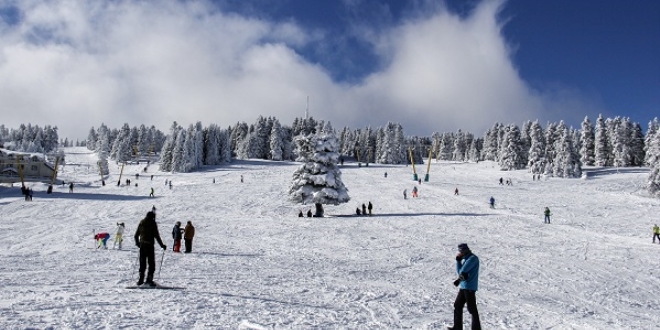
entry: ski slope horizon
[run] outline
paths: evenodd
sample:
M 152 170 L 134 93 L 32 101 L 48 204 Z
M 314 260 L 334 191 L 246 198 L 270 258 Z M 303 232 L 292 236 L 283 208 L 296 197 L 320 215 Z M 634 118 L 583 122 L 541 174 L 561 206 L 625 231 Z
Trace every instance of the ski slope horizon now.
M 67 163 L 60 168 L 59 179 L 76 184 L 71 194 L 66 186 L 56 186 L 52 195 L 46 194 L 47 184 L 27 183 L 35 191 L 33 202 L 24 201 L 19 185 L 0 185 L 0 239 L 7 248 L 0 250 L 0 280 L 4 287 L 0 305 L 0 329 L 97 329 L 101 328 L 172 329 L 441 329 L 452 324 L 456 246 L 466 242 L 482 262 L 477 303 L 484 329 L 654 329 L 660 322 L 660 276 L 660 244 L 652 244 L 652 225 L 658 223 L 659 200 L 647 194 L 648 168 L 584 168 L 586 179 L 562 179 L 547 177 L 535 182 L 526 170 L 502 172 L 494 162 L 465 163 L 431 162 L 429 183 L 415 184 L 411 166 L 347 163 L 340 169 L 351 200 L 339 206 L 325 205 L 326 218 L 298 218 L 298 212 L 312 209 L 314 205 L 296 205 L 287 198 L 292 176 L 299 163 L 256 160 L 236 160 L 224 166 L 207 166 L 193 173 L 163 173 L 152 163 L 145 174 L 143 165 L 125 165 L 120 186 L 116 186 L 121 168 L 113 162 L 104 187 L 96 167 L 97 156 L 83 147 L 64 148 Z M 137 249 L 132 238 L 138 223 L 154 205 L 157 209 L 157 223 L 167 251 L 156 250 L 157 267 L 154 281 L 184 290 L 126 290 L 137 281 Z M 192 254 L 173 253 L 171 233 L 175 221 L 192 222 L 196 229 Z M 112 250 L 117 221 L 127 224 L 122 250 Z M 94 248 L 93 232 L 109 232 L 108 250 Z M 355 208 L 372 201 L 375 215 L 355 217 Z M 543 224 L 543 208 L 552 210 L 552 224 Z M 499 185 L 499 177 L 513 180 L 513 186 Z M 413 186 L 418 185 L 419 198 L 410 198 Z M 423 179 L 427 167 L 418 165 L 417 172 Z M 496 198 L 496 209 L 489 209 L 488 198 Z M 172 190 L 165 185 L 165 180 L 172 180 Z M 408 189 L 408 199 L 403 200 L 403 189 Z M 465 310 L 466 327 L 471 318 Z M 152 186 L 156 197 L 148 197 Z

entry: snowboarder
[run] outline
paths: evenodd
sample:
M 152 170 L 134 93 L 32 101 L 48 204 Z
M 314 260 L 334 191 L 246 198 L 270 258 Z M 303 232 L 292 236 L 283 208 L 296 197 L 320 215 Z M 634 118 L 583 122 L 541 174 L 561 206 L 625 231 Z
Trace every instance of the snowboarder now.
M 367 215 L 367 211 L 366 206 L 363 202 L 362 207 L 362 213 L 363 215 Z
M 404 200 L 407 199 L 407 189 L 404 189 L 403 194 Z
M 138 286 L 145 283 L 150 286 L 157 286 L 153 281 L 153 277 L 155 270 L 155 265 L 154 244 L 156 240 L 162 249 L 166 251 L 166 245 L 164 245 L 160 236 L 155 218 L 155 213 L 151 212 L 148 212 L 145 218 L 141 220 L 137 228 L 134 238 L 136 244 L 140 250 L 139 259 L 140 263 L 139 270 L 139 279 L 137 283 Z M 146 282 L 144 280 L 145 271 L 147 268 L 148 263 L 148 268 Z
M 95 234 L 94 238 L 97 242 L 97 249 L 102 247 L 105 249 L 107 249 L 107 240 L 109 239 L 110 235 L 109 233 L 105 232 L 101 232 L 97 234 Z
M 149 197 L 154 197 L 154 188 L 152 187 L 151 186 L 150 193 Z
M 369 214 L 370 215 L 372 215 L 372 211 L 373 207 L 372 203 L 369 200 L 368 204 L 368 208 L 367 206 Z
M 118 222 L 117 225 L 117 229 L 113 246 L 113 250 L 118 244 L 118 249 L 120 250 L 122 249 L 123 233 L 125 228 L 125 224 L 122 222 Z
M 546 207 L 544 211 L 544 223 L 550 224 L 550 217 L 551 213 L 548 207 Z
M 454 195 L 459 195 L 459 191 L 457 187 L 456 186 L 454 193 Z
M 490 207 L 490 208 L 494 208 L 495 202 L 494 196 L 493 198 L 492 195 L 489 201 Z
M 69 193 L 72 193 L 73 192 L 74 184 L 72 181 L 69 185 Z
M 181 241 L 182 237 L 183 229 L 181 229 L 181 222 L 177 221 L 174 226 L 172 231 L 173 241 L 174 239 L 173 247 L 173 251 L 178 253 L 179 252 L 180 252 Z
M 476 292 L 478 289 L 479 265 L 479 260 L 477 256 L 472 253 L 467 244 L 463 243 L 458 245 L 458 253 L 456 257 L 456 270 L 459 277 L 453 282 L 454 286 L 460 287 L 454 305 L 454 326 L 447 328 L 450 330 L 463 330 L 463 308 L 467 303 L 467 310 L 472 316 L 472 321 L 471 330 L 481 330 L 480 320 L 476 303 Z
M 656 223 L 653 228 L 653 243 L 655 243 L 655 240 L 657 236 L 659 242 L 658 242 L 660 245 L 660 228 Z
M 185 253 L 190 253 L 192 250 L 192 242 L 194 237 L 195 231 L 195 229 L 191 222 L 192 221 L 187 221 L 184 231 L 184 232 Z
M 412 191 L 412 197 L 418 197 L 418 190 L 416 186 L 415 185 Z

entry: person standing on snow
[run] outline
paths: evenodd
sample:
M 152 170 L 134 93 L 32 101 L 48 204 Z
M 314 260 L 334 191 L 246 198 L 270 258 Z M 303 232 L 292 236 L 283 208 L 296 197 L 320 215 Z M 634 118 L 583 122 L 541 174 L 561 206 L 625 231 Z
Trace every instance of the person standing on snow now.
M 415 185 L 412 191 L 412 197 L 418 197 L 418 190 L 416 186 Z
M 454 305 L 454 325 L 447 328 L 450 330 L 463 330 L 463 308 L 467 303 L 467 310 L 472 316 L 471 330 L 481 330 L 480 320 L 476 303 L 476 292 L 478 289 L 479 265 L 479 258 L 473 254 L 466 243 L 462 243 L 458 245 L 458 253 L 456 257 L 456 270 L 459 277 L 453 282 L 454 286 L 460 287 Z
M 135 243 L 139 248 L 139 259 L 140 263 L 139 270 L 139 279 L 137 283 L 138 286 L 145 283 L 150 286 L 157 286 L 153 281 L 153 277 L 155 270 L 155 262 L 154 243 L 158 242 L 160 246 L 163 250 L 166 250 L 166 245 L 164 245 L 160 236 L 155 218 L 155 214 L 152 212 L 148 212 L 145 218 L 140 221 L 134 236 Z M 145 271 L 147 267 L 148 263 L 148 268 L 146 282 L 144 280 Z
M 363 215 L 367 215 L 367 211 L 366 206 L 363 202 L 362 207 L 362 213 Z
M 454 195 L 459 195 L 459 191 L 457 187 L 456 186 L 454 193 Z
M 185 227 L 183 236 L 184 236 L 185 249 L 185 253 L 190 253 L 192 250 L 192 242 L 194 237 L 195 231 L 195 229 L 191 222 L 192 221 L 187 221 L 187 223 Z
M 657 236 L 659 242 L 658 242 L 660 245 L 660 228 L 656 223 L 653 228 L 653 243 L 655 243 L 655 240 Z
M 367 208 L 368 208 L 369 215 L 372 215 L 372 211 L 373 207 L 372 203 L 369 200 L 368 204 Z
M 173 250 L 175 252 L 180 252 L 181 241 L 182 237 L 183 229 L 180 228 L 182 222 L 178 221 L 177 221 L 174 226 L 172 231 L 173 241 L 174 239 Z
M 404 200 L 407 199 L 407 189 L 404 189 L 403 194 Z
M 118 249 L 121 250 L 122 248 L 123 233 L 125 228 L 125 226 L 123 222 L 119 222 L 118 224 L 117 222 L 117 229 L 113 246 L 113 250 L 118 244 Z
M 550 224 L 550 217 L 551 213 L 548 207 L 546 207 L 544 211 L 544 223 Z
M 154 188 L 152 187 L 151 186 L 150 193 L 149 197 L 154 197 Z
M 489 201 L 490 207 L 490 208 L 494 208 L 495 202 L 494 196 L 493 198 L 492 195 Z

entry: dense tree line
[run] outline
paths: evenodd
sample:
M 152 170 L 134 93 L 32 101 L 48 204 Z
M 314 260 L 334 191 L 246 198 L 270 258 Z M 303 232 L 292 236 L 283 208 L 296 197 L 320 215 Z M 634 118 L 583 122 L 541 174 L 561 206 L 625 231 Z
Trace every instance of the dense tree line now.
M 390 123 L 378 128 L 367 127 L 356 129 L 345 127 L 335 133 L 338 138 L 338 154 L 344 158 L 351 158 L 362 163 L 403 164 L 412 162 L 421 163 L 429 156 L 439 160 L 462 162 L 495 161 L 503 171 L 526 169 L 532 173 L 568 178 L 580 177 L 583 165 L 613 167 L 647 166 L 651 168 L 648 184 L 651 194 L 660 194 L 660 144 L 659 123 L 657 118 L 649 122 L 645 135 L 640 124 L 625 117 L 604 118 L 601 114 L 593 124 L 589 118 L 584 119 L 579 128 L 568 127 L 563 121 L 546 124 L 545 128 L 537 121 L 525 121 L 522 126 L 497 122 L 480 137 L 465 131 L 434 133 L 429 137 L 406 136 L 400 123 Z M 152 126 L 129 127 L 127 123 L 120 129 L 110 129 L 103 124 L 97 128 L 91 128 L 86 142 L 75 142 L 97 152 L 101 161 L 107 163 L 108 158 L 117 162 L 145 159 L 159 153 L 161 170 L 176 172 L 194 171 L 204 165 L 216 165 L 230 162 L 232 158 L 243 159 L 253 158 L 277 161 L 294 161 L 302 153 L 294 143 L 296 137 L 320 133 L 327 123 L 311 118 L 295 118 L 291 126 L 281 124 L 277 118 L 260 116 L 252 125 L 241 121 L 225 129 L 213 124 L 204 128 L 200 122 L 185 129 L 174 121 L 167 136 Z M 0 141 L 4 148 L 19 151 L 48 153 L 58 148 L 58 136 L 57 127 L 46 126 L 42 128 L 28 124 L 12 130 L 0 124 Z M 65 145 L 71 142 L 64 140 L 60 144 Z

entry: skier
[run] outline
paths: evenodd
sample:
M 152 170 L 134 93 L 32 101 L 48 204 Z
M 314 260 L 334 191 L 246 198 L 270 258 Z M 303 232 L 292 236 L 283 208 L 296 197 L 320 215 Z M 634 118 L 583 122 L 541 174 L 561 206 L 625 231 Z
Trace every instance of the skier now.
M 97 249 L 102 247 L 105 249 L 107 249 L 107 247 L 106 243 L 110 236 L 110 234 L 106 232 L 99 232 L 101 233 L 95 234 L 94 238 L 97 242 Z
M 372 215 L 372 211 L 373 207 L 372 203 L 369 200 L 368 204 L 368 208 L 367 206 L 369 213 L 369 215 Z
M 170 191 L 172 188 L 172 182 L 171 180 L 168 182 L 169 186 Z
M 362 213 L 363 215 L 367 215 L 367 211 L 366 206 L 363 202 L 362 207 Z
M 660 245 L 660 228 L 656 223 L 653 228 L 653 234 L 654 232 L 653 239 L 653 243 L 655 243 L 655 240 L 657 236 L 659 242 L 658 242 Z
M 481 330 L 480 320 L 476 303 L 476 292 L 478 289 L 479 265 L 479 258 L 471 252 L 467 244 L 463 243 L 458 245 L 459 252 L 456 257 L 456 270 L 459 277 L 452 283 L 456 286 L 460 288 L 454 304 L 454 326 L 447 328 L 450 330 L 463 330 L 463 307 L 467 304 L 468 311 L 472 316 L 472 321 L 471 330 Z
M 243 175 L 241 175 L 240 178 L 240 182 L 243 183 L 244 182 Z
M 298 217 L 304 217 L 302 210 L 301 209 L 298 215 Z
M 312 214 L 311 209 L 307 211 L 306 216 L 311 218 L 312 216 Z
M 386 171 L 384 174 L 385 179 L 386 177 L 387 179 L 387 175 L 388 175 Z
M 191 222 L 192 221 L 187 221 L 184 231 L 184 232 L 185 253 L 190 253 L 192 250 L 192 242 L 194 237 L 195 231 L 195 229 Z
M 183 229 L 180 228 L 182 222 L 178 221 L 177 221 L 174 226 L 172 231 L 173 241 L 174 239 L 173 250 L 175 252 L 180 252 L 180 248 L 183 230 Z
M 404 200 L 407 199 L 407 189 L 404 189 L 403 194 Z
M 499 185 L 503 185 L 503 179 L 501 176 L 499 180 Z
M 149 197 L 154 197 L 154 189 L 152 186 L 151 188 Z
M 457 187 L 456 186 L 454 193 L 454 195 L 459 195 L 459 191 Z
M 157 286 L 153 281 L 153 277 L 155 270 L 155 265 L 154 244 L 156 240 L 162 249 L 166 251 L 166 245 L 164 245 L 160 236 L 155 218 L 155 214 L 152 212 L 148 212 L 145 218 L 141 220 L 137 228 L 134 238 L 136 244 L 140 250 L 139 259 L 140 263 L 139 270 L 139 279 L 137 283 L 138 286 L 145 283 L 150 286 Z M 147 267 L 148 263 L 148 268 L 146 282 L 144 280 L 144 274 Z
M 115 249 L 115 246 L 118 245 L 118 249 L 121 250 L 122 248 L 122 244 L 123 238 L 122 238 L 125 227 L 125 224 L 122 222 L 118 222 L 117 225 L 117 229 L 113 246 L 113 249 Z
M 72 181 L 69 185 L 69 193 L 72 193 L 73 191 L 73 189 L 74 185 Z
M 494 208 L 495 202 L 494 196 L 493 198 L 492 195 L 489 201 L 490 207 L 490 208 Z
M 416 186 L 415 185 L 412 191 L 412 197 L 418 197 L 418 190 Z
M 544 223 L 550 224 L 550 217 L 551 213 L 548 207 L 546 207 L 544 211 Z

